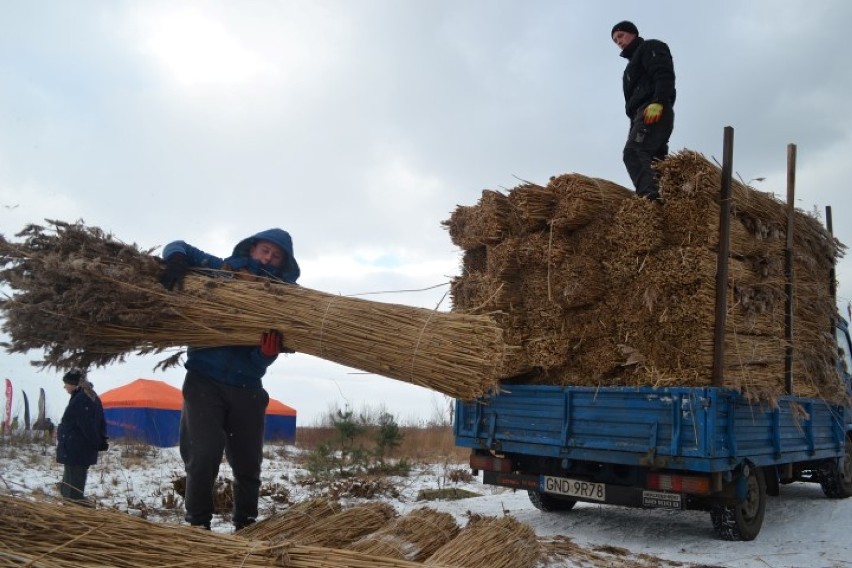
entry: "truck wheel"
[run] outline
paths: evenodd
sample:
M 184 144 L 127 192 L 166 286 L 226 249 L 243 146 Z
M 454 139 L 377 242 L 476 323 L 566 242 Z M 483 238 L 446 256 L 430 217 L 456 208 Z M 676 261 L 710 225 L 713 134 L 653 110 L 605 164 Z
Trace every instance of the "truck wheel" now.
M 756 467 L 747 467 L 744 474 L 747 487 L 747 495 L 745 500 L 733 506 L 723 503 L 715 503 L 711 510 L 711 517 L 714 529 L 722 539 L 733 541 L 737 540 L 750 541 L 756 538 L 761 528 L 765 513 L 766 499 L 766 485 L 763 469 Z
M 528 495 L 531 502 L 537 509 L 547 512 L 564 511 L 570 510 L 576 505 L 577 501 L 572 499 L 555 496 L 551 494 L 528 490 Z
M 819 472 L 819 481 L 822 489 L 825 495 L 830 498 L 847 498 L 852 496 L 852 440 L 847 439 L 845 446 L 845 454 L 841 467 L 834 460 L 825 463 Z

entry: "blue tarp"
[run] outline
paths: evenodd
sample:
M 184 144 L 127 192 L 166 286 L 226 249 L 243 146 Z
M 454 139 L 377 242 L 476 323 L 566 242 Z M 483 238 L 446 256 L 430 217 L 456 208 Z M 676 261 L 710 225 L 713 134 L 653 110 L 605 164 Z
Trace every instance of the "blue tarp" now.
M 181 411 L 164 409 L 142 408 L 108 408 L 104 409 L 105 418 L 107 423 L 107 435 L 113 439 L 124 438 L 130 440 L 136 440 L 159 447 L 177 446 L 179 438 L 179 427 Z
M 264 437 L 266 441 L 295 440 L 296 428 L 296 416 L 266 414 L 265 435 Z
M 178 446 L 179 434 L 180 411 L 146 408 L 108 408 L 104 410 L 107 425 L 107 435 L 112 439 L 120 439 L 137 440 L 152 445 L 160 447 Z M 296 424 L 296 416 L 274 415 L 266 415 L 265 441 L 287 441 L 295 439 Z

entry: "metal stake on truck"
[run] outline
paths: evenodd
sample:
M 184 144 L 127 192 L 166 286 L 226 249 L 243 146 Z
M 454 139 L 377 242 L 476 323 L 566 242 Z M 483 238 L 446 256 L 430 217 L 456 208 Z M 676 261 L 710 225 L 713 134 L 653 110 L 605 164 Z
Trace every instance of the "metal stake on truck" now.
M 779 496 L 781 485 L 797 482 L 819 483 L 825 496 L 835 499 L 852 497 L 852 407 L 815 398 L 794 396 L 789 341 L 792 336 L 792 228 L 795 146 L 788 147 L 788 228 L 785 267 L 787 302 L 785 317 L 788 350 L 785 360 L 785 394 L 772 406 L 751 404 L 739 391 L 721 386 L 724 339 L 728 228 L 733 130 L 725 128 L 716 309 L 716 324 L 712 387 L 602 387 L 504 384 L 501 392 L 477 401 L 457 401 L 453 431 L 457 446 L 471 448 L 470 467 L 483 473 L 483 483 L 529 491 L 530 502 L 543 511 L 569 511 L 578 501 L 646 508 L 709 510 L 715 532 L 725 540 L 752 540 L 759 534 L 764 518 L 767 496 Z M 845 381 L 846 392 L 852 396 L 852 347 L 847 323 L 838 316 L 836 328 L 838 380 Z M 827 225 L 831 231 L 831 210 L 827 207 Z

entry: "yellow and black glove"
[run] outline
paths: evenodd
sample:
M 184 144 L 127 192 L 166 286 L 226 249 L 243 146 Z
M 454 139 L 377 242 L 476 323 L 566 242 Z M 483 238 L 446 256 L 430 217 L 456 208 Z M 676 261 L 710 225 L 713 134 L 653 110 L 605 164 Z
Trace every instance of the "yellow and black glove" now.
M 660 120 L 663 110 L 663 106 L 659 103 L 651 103 L 645 108 L 644 113 L 644 124 L 652 124 L 657 122 Z

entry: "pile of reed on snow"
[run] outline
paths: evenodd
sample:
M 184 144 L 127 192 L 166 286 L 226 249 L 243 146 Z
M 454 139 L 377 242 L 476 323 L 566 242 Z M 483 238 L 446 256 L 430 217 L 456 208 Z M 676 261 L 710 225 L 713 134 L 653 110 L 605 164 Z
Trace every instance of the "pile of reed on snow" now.
M 418 529 L 398 531 L 399 523 L 384 515 L 385 528 L 378 530 L 371 524 L 373 534 L 405 534 L 423 546 L 420 556 L 431 555 L 424 563 L 360 551 L 304 544 L 290 540 L 247 538 L 243 534 L 227 535 L 182 525 L 159 524 L 110 509 L 97 509 L 45 497 L 23 497 L 0 494 L 0 567 L 36 566 L 43 568 L 75 568 L 79 566 L 113 566 L 119 568 L 148 568 L 154 566 L 171 566 L 196 567 L 221 566 L 307 568 L 415 568 L 419 566 L 469 568 L 534 568 L 541 558 L 541 549 L 532 529 L 510 517 L 472 519 L 460 533 L 445 513 L 417 514 Z M 425 533 L 430 519 L 438 523 L 431 526 L 442 534 L 429 539 Z M 341 525 L 339 529 L 351 535 L 352 527 Z M 365 518 L 348 518 L 353 524 Z M 321 533 L 308 531 L 304 535 Z
M 412 561 L 421 562 L 433 555 L 440 547 L 446 544 L 458 535 L 459 528 L 452 515 L 425 507 L 421 507 L 394 520 L 384 527 L 346 546 L 347 549 L 371 555 L 396 558 Z
M 298 502 L 281 512 L 253 523 L 241 529 L 236 533 L 243 537 L 258 540 L 290 540 L 292 535 L 306 530 L 311 526 L 323 519 L 341 512 L 343 507 L 336 501 L 323 496 Z
M 526 568 L 536 565 L 540 559 L 542 551 L 534 530 L 529 526 L 518 521 L 512 517 L 506 516 L 501 518 L 485 517 L 471 519 L 466 527 L 453 539 L 441 547 L 423 563 L 427 566 L 443 566 L 448 565 L 469 568 Z
M 378 502 L 352 506 L 334 514 L 322 518 L 298 531 L 291 532 L 289 539 L 300 544 L 336 548 L 342 548 L 366 535 L 383 528 L 389 522 L 397 516 L 393 507 L 386 503 Z
M 607 181 L 572 173 L 552 178 L 546 186 L 525 183 L 504 194 L 486 189 L 476 206 L 459 206 L 444 223 L 453 242 L 464 250 L 460 275 L 454 279 L 451 291 L 454 312 L 473 314 L 492 313 L 504 328 L 506 342 L 520 348 L 504 369 L 513 382 L 594 386 L 703 386 L 711 384 L 714 351 L 715 287 L 719 233 L 721 170 L 698 153 L 683 150 L 658 164 L 663 205 L 637 197 L 634 192 Z M 734 181 L 732 189 L 731 226 L 724 370 L 725 386 L 740 390 L 750 399 L 772 401 L 784 393 L 785 329 L 785 283 L 784 262 L 787 220 L 786 205 L 773 196 Z M 796 209 L 794 213 L 793 250 L 794 327 L 793 342 L 794 395 L 820 397 L 836 403 L 846 395 L 836 369 L 835 302 L 831 292 L 833 267 L 845 248 L 814 217 Z
M 489 316 L 445 312 L 323 293 L 303 287 L 239 274 L 187 275 L 183 291 L 167 291 L 157 282 L 164 263 L 149 252 L 119 241 L 99 229 L 76 223 L 49 221 L 50 229 L 32 224 L 16 236 L 23 239 L 16 243 L 0 238 L 0 282 L 11 288 L 12 296 L 0 302 L 4 318 L 2 329 L 12 338 L 6 349 L 14 353 L 43 348 L 45 357 L 36 365 L 59 368 L 102 366 L 124 358 L 128 353 L 155 353 L 177 346 L 257 345 L 264 330 L 278 329 L 289 348 L 371 373 L 430 388 L 456 398 L 471 399 L 486 393 L 497 385 L 504 358 L 513 351 L 504 345 L 502 328 Z

